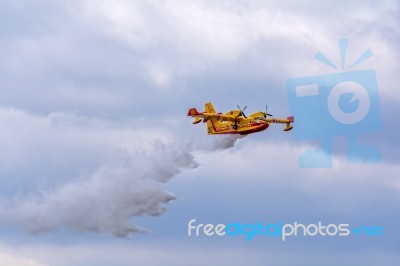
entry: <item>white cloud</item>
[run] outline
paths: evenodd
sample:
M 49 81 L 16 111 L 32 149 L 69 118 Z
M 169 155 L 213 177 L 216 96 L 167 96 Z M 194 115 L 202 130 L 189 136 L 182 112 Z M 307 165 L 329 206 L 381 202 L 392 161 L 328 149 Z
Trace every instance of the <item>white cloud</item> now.
M 15 254 L 2 250 L 0 252 L 0 266 L 11 266 L 9 265 L 16 266 L 44 266 L 49 264 L 44 264 L 33 259 L 27 258 L 20 254 Z

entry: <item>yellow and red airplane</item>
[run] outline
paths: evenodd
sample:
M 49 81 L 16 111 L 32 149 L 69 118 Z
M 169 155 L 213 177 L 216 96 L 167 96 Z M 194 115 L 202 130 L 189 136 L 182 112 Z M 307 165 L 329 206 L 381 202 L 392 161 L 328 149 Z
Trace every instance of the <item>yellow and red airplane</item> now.
M 197 124 L 202 121 L 207 123 L 208 134 L 239 134 L 244 135 L 262 131 L 268 128 L 271 123 L 280 123 L 287 124 L 283 131 L 289 131 L 294 127 L 290 124 L 294 122 L 294 117 L 290 116 L 286 118 L 273 118 L 272 115 L 267 113 L 267 107 L 265 112 L 256 112 L 247 117 L 243 111 L 248 107 L 246 106 L 242 111 L 238 105 L 239 109 L 230 111 L 225 114 L 219 113 L 216 112 L 211 102 L 205 104 L 205 112 L 199 112 L 194 108 L 189 109 L 188 116 L 194 117 L 193 124 Z

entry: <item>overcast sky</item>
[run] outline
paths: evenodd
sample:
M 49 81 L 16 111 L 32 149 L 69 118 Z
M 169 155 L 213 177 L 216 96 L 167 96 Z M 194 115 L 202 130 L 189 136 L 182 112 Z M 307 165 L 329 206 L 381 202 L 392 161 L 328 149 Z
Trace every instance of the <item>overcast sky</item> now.
M 91 0 L 49 1 L 18 0 L 0 2 L 0 265 L 28 266 L 61 265 L 365 265 L 397 265 L 400 260 L 400 201 L 398 119 L 400 99 L 398 85 L 400 81 L 400 10 L 398 1 L 167 1 Z M 189 108 L 203 109 L 205 102 L 212 101 L 217 111 L 226 112 L 240 105 L 249 113 L 264 110 L 267 103 L 269 112 L 278 117 L 290 116 L 285 81 L 292 78 L 340 73 L 314 58 L 319 50 L 337 65 L 341 65 L 338 39 L 348 39 L 347 67 L 369 48 L 374 55 L 353 70 L 375 69 L 377 78 L 382 129 L 359 137 L 380 149 L 382 160 L 375 164 L 348 164 L 345 155 L 346 139 L 342 136 L 334 139 L 334 167 L 326 169 L 306 169 L 298 167 L 298 155 L 313 143 L 298 142 L 279 125 L 273 125 L 266 131 L 239 139 L 207 136 L 204 124 L 193 125 L 186 115 Z M 384 237 L 298 238 L 283 243 L 277 239 L 260 237 L 250 241 L 240 238 L 187 237 L 187 222 L 193 218 L 204 223 L 263 222 L 346 223 L 354 225 L 379 225 L 384 227 Z

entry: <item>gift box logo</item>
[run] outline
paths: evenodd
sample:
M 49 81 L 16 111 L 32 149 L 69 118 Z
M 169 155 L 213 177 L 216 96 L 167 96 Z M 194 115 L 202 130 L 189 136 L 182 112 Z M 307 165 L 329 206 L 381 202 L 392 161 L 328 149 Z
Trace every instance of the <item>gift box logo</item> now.
M 372 163 L 380 161 L 380 152 L 374 147 L 359 143 L 358 138 L 362 134 L 379 130 L 381 125 L 378 90 L 375 70 L 371 69 L 352 71 L 353 68 L 372 56 L 371 49 L 366 50 L 345 72 L 345 61 L 347 49 L 347 39 L 340 39 L 339 44 L 342 66 L 342 71 L 326 75 L 303 77 L 289 79 L 286 84 L 290 111 L 296 118 L 296 124 L 293 130 L 294 139 L 303 141 L 312 140 L 318 140 L 322 143 L 319 149 L 305 151 L 299 155 L 299 166 L 303 168 L 327 168 L 332 167 L 332 148 L 333 138 L 337 136 L 345 136 L 347 140 L 347 160 L 351 163 Z M 317 52 L 316 59 L 333 68 L 338 69 L 329 59 L 320 52 Z

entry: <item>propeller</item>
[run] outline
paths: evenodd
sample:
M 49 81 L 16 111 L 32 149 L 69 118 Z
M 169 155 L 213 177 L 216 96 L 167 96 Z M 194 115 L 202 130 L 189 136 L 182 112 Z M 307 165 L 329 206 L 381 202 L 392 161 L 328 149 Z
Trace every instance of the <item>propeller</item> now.
M 243 109 L 243 110 L 241 109 L 239 105 L 236 106 L 239 108 L 240 112 L 239 117 L 241 115 L 245 117 L 246 119 L 247 117 L 244 113 L 244 111 L 247 107 L 246 105 Z
M 273 115 L 268 113 L 267 111 L 268 105 L 266 105 L 266 110 L 264 116 L 265 119 L 267 116 L 273 116 Z

